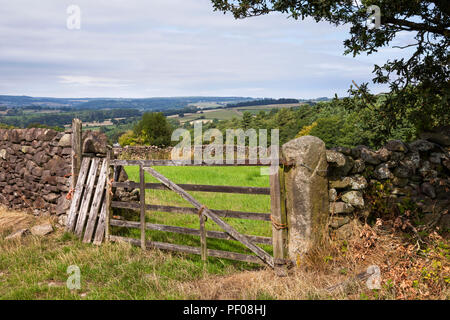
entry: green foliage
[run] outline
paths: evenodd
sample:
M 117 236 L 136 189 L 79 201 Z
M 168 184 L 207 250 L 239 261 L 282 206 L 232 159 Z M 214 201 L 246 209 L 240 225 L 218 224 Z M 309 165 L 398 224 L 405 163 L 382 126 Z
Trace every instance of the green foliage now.
M 45 125 L 51 127 L 63 127 L 64 125 L 71 124 L 73 118 L 77 118 L 85 122 L 102 122 L 106 120 L 117 118 L 125 118 L 130 119 L 141 116 L 141 112 L 135 109 L 121 109 L 99 110 L 81 110 L 66 112 L 51 112 L 47 113 L 33 112 L 24 112 L 24 110 L 30 110 L 25 108 L 14 108 L 12 112 L 0 117 L 0 122 L 22 128 L 28 127 L 30 125 Z M 117 121 L 120 123 L 121 119 Z
M 51 129 L 59 132 L 63 132 L 64 130 L 65 129 L 57 126 L 50 126 L 43 124 L 35 123 L 31 123 L 26 127 L 29 128 L 40 128 Z
M 311 124 L 312 125 L 305 126 L 302 128 L 296 136 L 296 138 L 308 135 L 310 135 L 313 128 L 314 129 L 318 124 L 318 122 L 316 121 Z
M 387 141 L 393 139 L 398 139 L 408 142 L 417 138 L 418 129 L 409 121 L 405 120 L 387 134 L 385 124 L 374 121 L 378 116 L 378 109 L 362 108 L 365 103 L 360 97 L 351 97 L 353 98 L 336 99 L 311 105 L 302 105 L 298 107 L 284 108 L 275 108 L 269 112 L 261 111 L 253 115 L 249 112 L 244 112 L 242 120 L 236 118 L 205 124 L 202 129 L 218 128 L 224 135 L 227 129 L 249 128 L 260 129 L 279 129 L 280 145 L 290 140 L 303 135 L 312 135 L 321 138 L 326 144 L 328 148 L 336 146 L 354 147 L 358 145 L 365 145 L 372 148 L 377 148 L 381 146 Z M 379 105 L 386 97 L 378 96 L 373 98 L 374 105 Z M 185 124 L 186 128 L 192 130 L 192 126 Z M 270 133 L 268 139 L 270 144 Z
M 0 123 L 0 129 L 13 129 L 14 127 L 15 126 L 7 125 L 9 124 Z
M 132 131 L 128 131 L 118 138 L 121 146 L 132 145 L 152 145 L 160 147 L 170 146 L 171 142 L 171 135 L 173 128 L 164 116 L 163 113 L 156 113 L 148 112 L 143 115 L 141 120 L 135 125 Z
M 430 1 L 382 1 L 364 0 L 360 2 L 345 0 L 337 1 L 321 0 L 211 0 L 215 10 L 232 13 L 236 19 L 268 14 L 272 12 L 281 12 L 296 20 L 310 17 L 317 22 L 324 21 L 334 25 L 350 25 L 349 38 L 344 41 L 345 53 L 355 56 L 364 53 L 370 55 L 380 48 L 389 46 L 400 33 L 409 33 L 414 40 L 405 46 L 395 48 L 408 49 L 410 56 L 406 58 L 388 60 L 383 66 L 375 65 L 373 82 L 377 84 L 389 84 L 390 92 L 381 100 L 370 94 L 365 83 L 354 90 L 352 86 L 348 92 L 361 101 L 351 106 L 357 111 L 370 110 L 368 119 L 370 123 L 376 125 L 377 137 L 392 135 L 409 136 L 435 126 L 448 124 L 450 120 L 449 106 L 450 88 L 448 84 L 450 79 L 449 57 L 450 35 L 450 10 L 447 1 L 442 0 Z M 381 19 L 379 27 L 371 29 L 367 27 L 367 20 L 373 11 L 367 9 L 372 5 L 376 5 L 380 8 Z M 404 132 L 405 122 L 413 123 L 414 130 Z M 376 145 L 380 141 L 370 141 Z

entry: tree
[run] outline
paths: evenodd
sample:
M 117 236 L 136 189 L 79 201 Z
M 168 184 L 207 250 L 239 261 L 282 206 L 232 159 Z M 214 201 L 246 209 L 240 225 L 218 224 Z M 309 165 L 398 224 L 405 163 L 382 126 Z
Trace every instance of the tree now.
M 164 116 L 161 112 L 148 112 L 143 114 L 142 118 L 134 128 L 133 131 L 134 136 L 144 144 L 147 144 L 162 147 L 169 146 L 171 143 L 171 138 L 172 128 Z
M 419 131 L 434 126 L 449 123 L 450 69 L 449 65 L 450 25 L 450 7 L 447 0 L 426 1 L 410 0 L 365 0 L 361 1 L 347 0 L 340 1 L 324 0 L 211 0 L 215 10 L 232 13 L 236 19 L 268 14 L 272 12 L 279 12 L 287 14 L 294 19 L 312 17 L 316 22 L 325 21 L 335 25 L 351 24 L 349 38 L 344 41 L 345 53 L 355 56 L 363 53 L 372 54 L 382 47 L 389 45 L 400 32 L 408 32 L 413 36 L 414 42 L 399 48 L 413 50 L 409 58 L 394 59 L 381 66 L 375 64 L 373 83 L 388 84 L 391 91 L 380 101 L 369 93 L 366 82 L 355 89 L 352 86 L 348 92 L 364 102 L 352 107 L 356 109 L 370 107 L 374 112 L 373 121 L 385 123 L 384 134 L 388 134 L 404 122 L 405 118 L 415 124 Z M 381 23 L 379 27 L 370 29 L 367 25 L 367 20 L 372 13 L 369 9 L 372 5 L 379 6 L 381 15 Z
M 243 114 L 242 125 L 243 125 L 243 129 L 246 130 L 250 128 L 251 126 L 252 118 L 253 118 L 251 113 L 249 111 L 245 111 Z

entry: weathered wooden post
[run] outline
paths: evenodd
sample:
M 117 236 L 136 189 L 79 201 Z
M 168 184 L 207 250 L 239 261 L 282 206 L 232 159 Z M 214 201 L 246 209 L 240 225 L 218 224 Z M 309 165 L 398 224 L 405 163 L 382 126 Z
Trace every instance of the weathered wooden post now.
M 328 197 L 327 165 L 325 144 L 321 139 L 311 136 L 304 136 L 288 142 L 282 146 L 282 152 L 283 160 L 286 166 L 284 174 L 286 195 L 286 207 L 288 226 L 288 256 L 291 261 L 301 263 L 303 256 L 316 246 L 320 245 L 321 241 L 326 233 L 329 206 Z
M 110 240 L 110 223 L 111 211 L 112 193 L 111 172 L 111 168 L 110 164 L 112 156 L 112 151 L 109 147 L 107 150 L 107 155 L 106 160 L 107 164 L 106 179 L 107 179 L 106 183 L 105 204 L 105 242 L 109 242 Z
M 275 265 L 280 265 L 284 264 L 287 257 L 287 242 L 288 238 L 287 221 L 285 202 L 284 177 L 284 173 L 282 168 L 277 168 L 277 170 L 270 175 L 270 185 L 271 207 L 272 233 L 273 252 Z
M 200 230 L 201 250 L 201 255 L 202 261 L 206 261 L 207 259 L 207 246 L 206 227 L 205 225 L 206 219 L 203 213 L 201 212 L 204 210 L 199 210 Z
M 72 142 L 71 163 L 72 167 L 71 174 L 71 189 L 74 190 L 76 186 L 81 165 L 82 159 L 82 121 L 78 119 L 72 119 Z
M 141 247 L 144 251 L 146 248 L 146 224 L 145 215 L 146 211 L 145 204 L 145 176 L 143 168 L 143 167 L 142 163 L 139 167 L 140 177 L 140 223 L 141 243 Z

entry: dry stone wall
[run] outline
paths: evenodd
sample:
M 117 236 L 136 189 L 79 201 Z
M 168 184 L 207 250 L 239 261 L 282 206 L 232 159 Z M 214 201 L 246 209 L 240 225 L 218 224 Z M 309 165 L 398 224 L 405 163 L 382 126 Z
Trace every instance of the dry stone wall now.
M 71 169 L 71 139 L 70 135 L 52 130 L 39 128 L 26 129 L 0 130 L 0 203 L 15 209 L 29 208 L 55 213 L 58 202 L 62 194 L 68 194 L 70 181 L 69 176 Z
M 71 203 L 65 198 L 70 189 L 71 157 L 71 132 L 58 132 L 50 129 L 36 128 L 28 129 L 0 129 L 0 203 L 14 209 L 26 209 L 33 210 L 36 214 L 44 212 L 52 214 L 64 214 Z M 106 137 L 96 132 L 87 131 L 83 133 L 83 151 L 96 154 L 106 152 Z
M 397 140 L 390 141 L 383 147 L 378 150 L 374 151 L 364 146 L 359 146 L 355 148 L 335 148 L 327 151 L 330 211 L 332 229 L 338 229 L 349 223 L 356 216 L 367 216 L 375 210 L 379 210 L 376 201 L 380 200 L 391 210 L 401 210 L 405 208 L 413 207 L 421 212 L 425 218 L 444 213 L 450 208 L 450 148 L 448 129 L 446 134 L 426 135 L 427 139 L 423 139 L 407 144 Z M 444 224 L 448 229 L 448 215 L 444 215 Z

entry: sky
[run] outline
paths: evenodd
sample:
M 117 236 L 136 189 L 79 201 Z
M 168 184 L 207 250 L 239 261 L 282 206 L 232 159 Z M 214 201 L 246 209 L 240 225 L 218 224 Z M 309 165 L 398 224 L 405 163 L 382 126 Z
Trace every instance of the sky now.
M 0 0 L 0 94 L 58 97 L 98 97 L 135 98 L 181 96 L 232 96 L 286 98 L 305 98 L 346 96 L 353 79 L 358 83 L 370 81 L 374 63 L 383 64 L 386 60 L 404 54 L 400 49 L 382 48 L 377 54 L 354 57 L 344 54 L 343 40 L 348 37 L 349 26 L 336 27 L 326 23 L 288 19 L 287 15 L 275 14 L 238 20 L 231 15 L 213 11 L 211 0 L 13 0 Z M 67 11 L 70 4 L 80 7 L 80 29 L 68 29 L 67 20 L 74 16 Z M 407 43 L 409 35 L 401 34 L 395 44 Z M 384 87 L 371 86 L 374 92 L 387 91 Z

